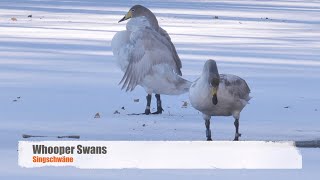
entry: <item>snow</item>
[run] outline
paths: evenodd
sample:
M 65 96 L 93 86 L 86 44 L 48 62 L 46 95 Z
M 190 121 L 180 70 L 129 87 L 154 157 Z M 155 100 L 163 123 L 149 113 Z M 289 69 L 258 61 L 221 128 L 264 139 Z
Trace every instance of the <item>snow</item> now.
M 144 111 L 146 93 L 139 87 L 129 94 L 120 90 L 119 82 L 123 74 L 116 64 L 111 51 L 111 39 L 115 33 L 125 28 L 125 22 L 117 23 L 132 5 L 139 3 L 151 9 L 157 16 L 159 23 L 170 35 L 183 64 L 182 73 L 187 80 L 194 80 L 200 75 L 204 62 L 209 58 L 216 59 L 220 73 L 237 75 L 246 80 L 252 91 L 250 103 L 241 113 L 240 124 L 241 140 L 306 140 L 319 138 L 320 88 L 320 32 L 320 3 L 316 1 L 275 1 L 236 1 L 228 0 L 216 2 L 187 0 L 183 1 L 135 1 L 113 0 L 109 1 L 95 0 L 90 1 L 78 0 L 48 0 L 44 1 L 32 0 L 1 0 L 0 5 L 0 105 L 0 152 L 1 156 L 0 177 L 11 179 L 65 178 L 92 179 L 142 179 L 192 179 L 196 177 L 208 179 L 216 177 L 246 179 L 275 177 L 297 179 L 315 177 L 319 166 L 319 149 L 300 149 L 303 157 L 303 170 L 252 170 L 140 170 L 128 169 L 115 171 L 107 170 L 94 170 L 86 171 L 73 168 L 44 168 L 30 169 L 20 168 L 17 164 L 17 144 L 22 134 L 43 135 L 80 135 L 82 140 L 205 140 L 205 127 L 201 115 L 188 104 L 188 108 L 181 108 L 183 101 L 189 102 L 187 94 L 176 96 L 161 96 L 165 114 L 157 116 L 127 116 L 126 113 L 138 113 Z M 211 121 L 213 140 L 232 140 L 234 134 L 233 117 L 213 117 Z M 97 111 L 102 116 L 98 119 L 93 119 Z M 153 95 L 152 108 L 156 106 Z M 39 137 L 32 140 L 44 140 Z M 18 21 L 11 21 L 14 16 Z M 114 114 L 117 109 L 121 114 Z

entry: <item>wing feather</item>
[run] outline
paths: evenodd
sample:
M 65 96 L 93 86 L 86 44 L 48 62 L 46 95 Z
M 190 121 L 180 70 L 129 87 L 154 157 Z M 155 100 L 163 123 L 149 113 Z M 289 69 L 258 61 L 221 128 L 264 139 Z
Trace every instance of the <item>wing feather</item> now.
M 176 73 L 180 75 L 182 75 L 181 68 L 182 68 L 182 64 L 180 59 L 178 55 L 175 47 L 171 40 L 171 39 L 168 33 L 163 28 L 159 27 L 159 33 L 164 37 L 165 37 L 168 42 L 167 46 L 173 54 L 173 58 L 177 67 L 177 71 Z
M 174 56 L 166 44 L 166 40 L 163 40 L 160 34 L 149 28 L 141 30 L 131 33 L 130 42 L 130 50 L 128 58 L 129 63 L 124 75 L 122 79 L 119 84 L 123 83 L 122 89 L 126 88 L 126 91 L 131 91 L 140 83 L 141 83 L 144 77 L 152 72 L 153 66 L 160 64 L 169 64 L 173 71 L 177 70 L 176 69 L 176 64 L 174 60 Z
M 223 83 L 230 94 L 234 96 L 235 97 L 245 100 L 249 100 L 250 99 L 249 95 L 250 91 L 250 89 L 245 80 L 237 76 L 233 75 L 220 74 L 220 83 Z

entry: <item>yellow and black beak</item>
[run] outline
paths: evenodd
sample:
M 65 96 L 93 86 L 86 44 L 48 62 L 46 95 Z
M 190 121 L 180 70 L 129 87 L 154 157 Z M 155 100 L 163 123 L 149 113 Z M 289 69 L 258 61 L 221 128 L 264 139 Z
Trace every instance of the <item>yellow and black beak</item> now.
M 126 20 L 131 18 L 132 17 L 132 13 L 130 10 L 122 19 L 117 22 L 119 23 Z
M 218 88 L 217 87 L 213 87 L 212 90 L 212 102 L 215 106 L 218 102 L 217 95 L 217 93 Z

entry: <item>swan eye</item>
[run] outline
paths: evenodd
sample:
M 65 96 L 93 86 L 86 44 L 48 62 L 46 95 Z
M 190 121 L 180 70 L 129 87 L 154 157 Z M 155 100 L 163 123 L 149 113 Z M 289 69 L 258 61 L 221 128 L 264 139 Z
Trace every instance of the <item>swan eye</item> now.
M 132 12 L 136 11 L 134 10 L 136 9 L 131 9 Z

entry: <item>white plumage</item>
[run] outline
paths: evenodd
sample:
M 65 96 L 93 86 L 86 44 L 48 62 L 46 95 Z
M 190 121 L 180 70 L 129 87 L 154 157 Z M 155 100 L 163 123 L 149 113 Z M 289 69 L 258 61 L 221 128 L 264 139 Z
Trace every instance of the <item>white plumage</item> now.
M 181 62 L 167 32 L 158 26 L 158 22 L 152 12 L 143 6 L 138 5 L 132 7 L 123 19 L 127 19 L 127 16 L 132 16 L 131 20 L 127 23 L 125 31 L 120 31 L 113 37 L 111 45 L 113 53 L 121 70 L 125 73 L 120 83 L 128 91 L 132 91 L 138 85 L 142 86 L 149 95 L 153 93 L 157 94 L 176 95 L 188 92 L 191 83 L 181 77 Z M 138 13 L 136 18 L 133 13 Z M 148 104 L 146 109 L 150 108 Z M 133 8 L 136 11 L 132 11 Z
M 203 117 L 206 122 L 207 134 L 207 139 L 211 141 L 210 120 L 211 116 L 233 116 L 235 119 L 236 132 L 235 139 L 236 141 L 241 134 L 238 132 L 240 113 L 242 110 L 248 103 L 251 97 L 249 96 L 250 90 L 246 82 L 241 78 L 237 76 L 228 74 L 219 74 L 217 69 L 216 62 L 212 60 L 209 60 L 205 63 L 203 71 L 199 79 L 192 83 L 189 92 L 189 96 L 191 104 L 193 107 L 203 113 Z M 215 97 L 218 99 L 216 104 L 213 103 L 213 98 L 214 96 L 212 92 L 215 87 L 217 90 Z M 212 83 L 215 78 L 219 80 L 218 84 Z

